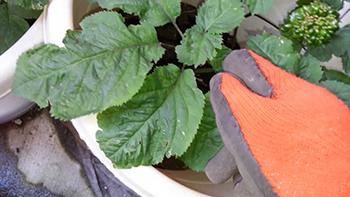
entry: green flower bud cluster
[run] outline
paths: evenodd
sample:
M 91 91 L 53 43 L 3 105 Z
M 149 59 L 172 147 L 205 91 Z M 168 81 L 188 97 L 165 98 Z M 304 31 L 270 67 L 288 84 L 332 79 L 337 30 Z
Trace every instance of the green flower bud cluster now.
M 294 10 L 289 16 L 285 23 L 281 26 L 281 31 L 284 36 L 300 43 L 305 46 L 318 46 L 326 43 L 330 41 L 335 34 L 339 27 L 339 15 L 337 11 L 333 9 L 328 5 L 319 1 L 315 1 L 307 5 L 302 6 Z

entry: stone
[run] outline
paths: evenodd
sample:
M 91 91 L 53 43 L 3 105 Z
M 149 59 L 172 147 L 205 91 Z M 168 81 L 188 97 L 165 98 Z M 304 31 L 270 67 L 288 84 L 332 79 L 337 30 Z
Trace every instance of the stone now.
M 82 170 L 80 164 L 74 160 L 67 154 L 58 137 L 56 129 L 51 120 L 50 115 L 45 111 L 43 111 L 31 121 L 25 122 L 21 128 L 13 128 L 8 131 L 8 142 L 10 150 L 18 157 L 18 169 L 26 176 L 26 181 L 35 184 L 41 184 L 54 193 L 64 196 L 78 197 L 79 196 L 90 197 L 94 196 L 81 172 Z

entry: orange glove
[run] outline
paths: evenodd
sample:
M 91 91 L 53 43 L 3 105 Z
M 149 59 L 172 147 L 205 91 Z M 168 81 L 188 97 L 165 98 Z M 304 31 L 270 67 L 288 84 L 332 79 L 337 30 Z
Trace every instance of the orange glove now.
M 232 53 L 225 59 L 225 73 L 218 74 L 211 80 L 211 98 L 221 136 L 227 149 L 233 156 L 241 177 L 235 184 L 244 183 L 248 185 L 250 196 L 281 196 L 320 197 L 327 196 L 346 197 L 350 196 L 350 110 L 341 100 L 324 88 L 317 86 L 284 71 L 251 51 L 240 50 Z M 235 67 L 235 62 L 228 59 L 243 55 L 254 62 L 258 72 L 263 72 L 255 75 L 245 76 L 239 73 L 242 68 Z M 269 94 L 256 94 L 257 90 L 272 87 L 272 97 L 265 97 Z M 260 82 L 261 76 L 265 76 L 268 86 Z

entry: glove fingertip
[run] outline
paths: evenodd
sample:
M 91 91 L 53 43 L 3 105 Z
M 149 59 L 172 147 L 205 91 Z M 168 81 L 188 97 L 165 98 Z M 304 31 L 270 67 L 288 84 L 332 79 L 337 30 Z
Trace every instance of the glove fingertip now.
M 215 157 L 210 160 L 207 165 L 205 169 L 205 172 L 208 178 L 212 183 L 217 184 L 223 183 L 230 179 L 234 174 L 238 173 L 238 170 L 233 156 L 224 146 L 215 156 Z
M 272 93 L 272 87 L 259 68 L 257 63 L 248 50 L 243 49 L 241 50 L 236 50 L 230 53 L 225 59 L 223 65 L 225 71 L 232 74 L 242 82 L 252 91 L 259 95 L 266 97 L 270 97 Z

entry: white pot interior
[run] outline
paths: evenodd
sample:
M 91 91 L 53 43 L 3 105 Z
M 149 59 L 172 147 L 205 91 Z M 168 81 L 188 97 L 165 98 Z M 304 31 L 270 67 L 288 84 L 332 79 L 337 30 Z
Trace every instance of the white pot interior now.
M 197 173 L 190 171 L 180 171 L 162 170 L 151 167 L 140 167 L 129 169 L 123 169 L 123 170 L 114 168 L 112 163 L 105 155 L 99 147 L 95 135 L 97 130 L 99 130 L 95 114 L 73 120 L 72 123 L 77 130 L 82 140 L 84 140 L 95 156 L 120 180 L 129 187 L 142 196 L 151 196 L 160 197 L 167 196 L 171 197 L 186 196 L 218 196 L 223 197 L 228 196 L 232 196 L 233 190 L 233 185 L 230 181 L 224 184 L 215 185 L 210 183 L 203 173 Z M 266 31 L 275 34 L 279 34 L 277 29 L 255 17 L 251 17 L 244 21 L 238 32 L 238 40 L 242 47 L 244 46 L 249 36 Z M 275 4 L 273 9 L 267 14 L 264 17 L 277 25 L 281 23 L 289 10 L 293 9 L 295 5 L 295 1 L 283 0 L 278 0 Z M 350 15 L 343 18 L 343 24 L 350 22 Z M 344 9 L 349 9 L 349 4 L 347 4 Z M 85 10 L 89 8 L 88 6 L 82 6 Z M 335 63 L 339 66 L 339 63 Z
M 67 29 L 73 29 L 72 8 L 72 0 L 52 0 L 37 20 L 23 36 L 10 48 L 0 56 L 0 123 L 2 123 L 12 119 L 20 115 L 29 109 L 32 103 L 22 98 L 16 96 L 11 93 L 11 87 L 13 80 L 16 67 L 16 61 L 21 54 L 37 45 L 44 43 L 52 43 L 60 45 Z

